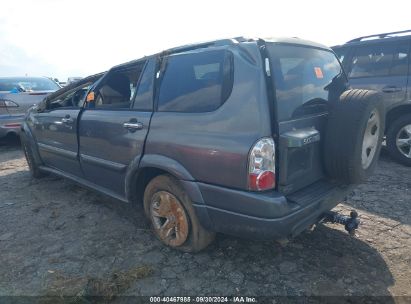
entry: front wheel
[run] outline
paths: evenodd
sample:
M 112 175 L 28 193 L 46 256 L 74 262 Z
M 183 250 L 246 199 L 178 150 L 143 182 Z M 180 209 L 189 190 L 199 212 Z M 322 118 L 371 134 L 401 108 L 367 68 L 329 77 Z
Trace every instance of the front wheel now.
M 30 172 L 32 177 L 37 179 L 38 178 L 44 177 L 46 174 L 39 169 L 33 154 L 31 147 L 23 140 L 21 141 L 22 145 L 23 151 L 25 155 L 29 168 Z
M 386 137 L 387 148 L 389 152 L 390 156 L 399 162 L 407 166 L 411 166 L 411 114 L 408 114 L 401 117 L 392 123 L 387 132 Z
M 190 199 L 176 179 L 169 175 L 160 175 L 151 180 L 145 189 L 144 198 L 144 210 L 146 215 L 150 222 L 154 232 L 158 239 L 167 246 L 186 252 L 196 252 L 205 248 L 213 241 L 215 234 L 204 229 L 201 225 L 196 215 Z

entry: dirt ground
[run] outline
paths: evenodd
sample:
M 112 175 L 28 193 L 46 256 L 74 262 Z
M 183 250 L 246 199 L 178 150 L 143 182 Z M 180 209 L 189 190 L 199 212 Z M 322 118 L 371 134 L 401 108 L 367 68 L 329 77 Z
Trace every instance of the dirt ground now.
M 9 143 L 0 147 L 0 296 L 21 295 L 104 295 L 116 302 L 116 295 L 157 295 L 177 296 L 188 295 L 297 296 L 301 295 L 336 296 L 385 296 L 383 303 L 404 303 L 411 300 L 411 169 L 395 163 L 387 156 L 382 156 L 375 175 L 366 183 L 358 186 L 350 195 L 348 199 L 335 208 L 347 214 L 353 207 L 359 212 L 362 224 L 356 238 L 350 238 L 341 226 L 329 224 L 318 226 L 315 230 L 304 233 L 285 247 L 273 242 L 260 242 L 219 235 L 214 243 L 203 252 L 196 254 L 181 253 L 162 246 L 149 230 L 141 214 L 126 204 L 88 190 L 70 181 L 53 176 L 35 180 L 30 177 L 25 159 L 18 145 Z

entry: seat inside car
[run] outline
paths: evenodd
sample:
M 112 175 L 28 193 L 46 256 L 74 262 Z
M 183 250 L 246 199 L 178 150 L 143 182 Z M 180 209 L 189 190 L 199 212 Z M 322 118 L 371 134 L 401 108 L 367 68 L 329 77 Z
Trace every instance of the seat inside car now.
M 108 76 L 110 77 L 106 80 L 106 84 L 101 87 L 99 91 L 99 97 L 97 101 L 97 106 L 108 107 L 116 107 L 114 108 L 128 107 L 130 100 L 131 93 L 130 86 L 130 82 L 129 78 L 125 75 L 120 73 L 114 73 Z

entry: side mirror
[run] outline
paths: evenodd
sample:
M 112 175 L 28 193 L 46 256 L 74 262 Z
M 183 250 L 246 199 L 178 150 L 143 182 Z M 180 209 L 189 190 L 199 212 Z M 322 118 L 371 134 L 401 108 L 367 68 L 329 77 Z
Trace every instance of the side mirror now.
M 46 99 L 43 99 L 41 102 L 36 105 L 34 109 L 39 113 L 45 111 L 47 108 L 48 104 Z

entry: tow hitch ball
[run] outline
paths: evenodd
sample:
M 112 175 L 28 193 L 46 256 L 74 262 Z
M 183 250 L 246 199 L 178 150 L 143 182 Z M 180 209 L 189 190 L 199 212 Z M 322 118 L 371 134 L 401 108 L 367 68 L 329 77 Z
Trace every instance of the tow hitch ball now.
M 323 222 L 327 222 L 336 223 L 344 225 L 345 229 L 351 236 L 355 236 L 355 232 L 358 227 L 360 223 L 359 219 L 358 218 L 358 213 L 353 210 L 350 212 L 350 216 L 345 216 L 332 211 L 326 212 L 324 215 Z

